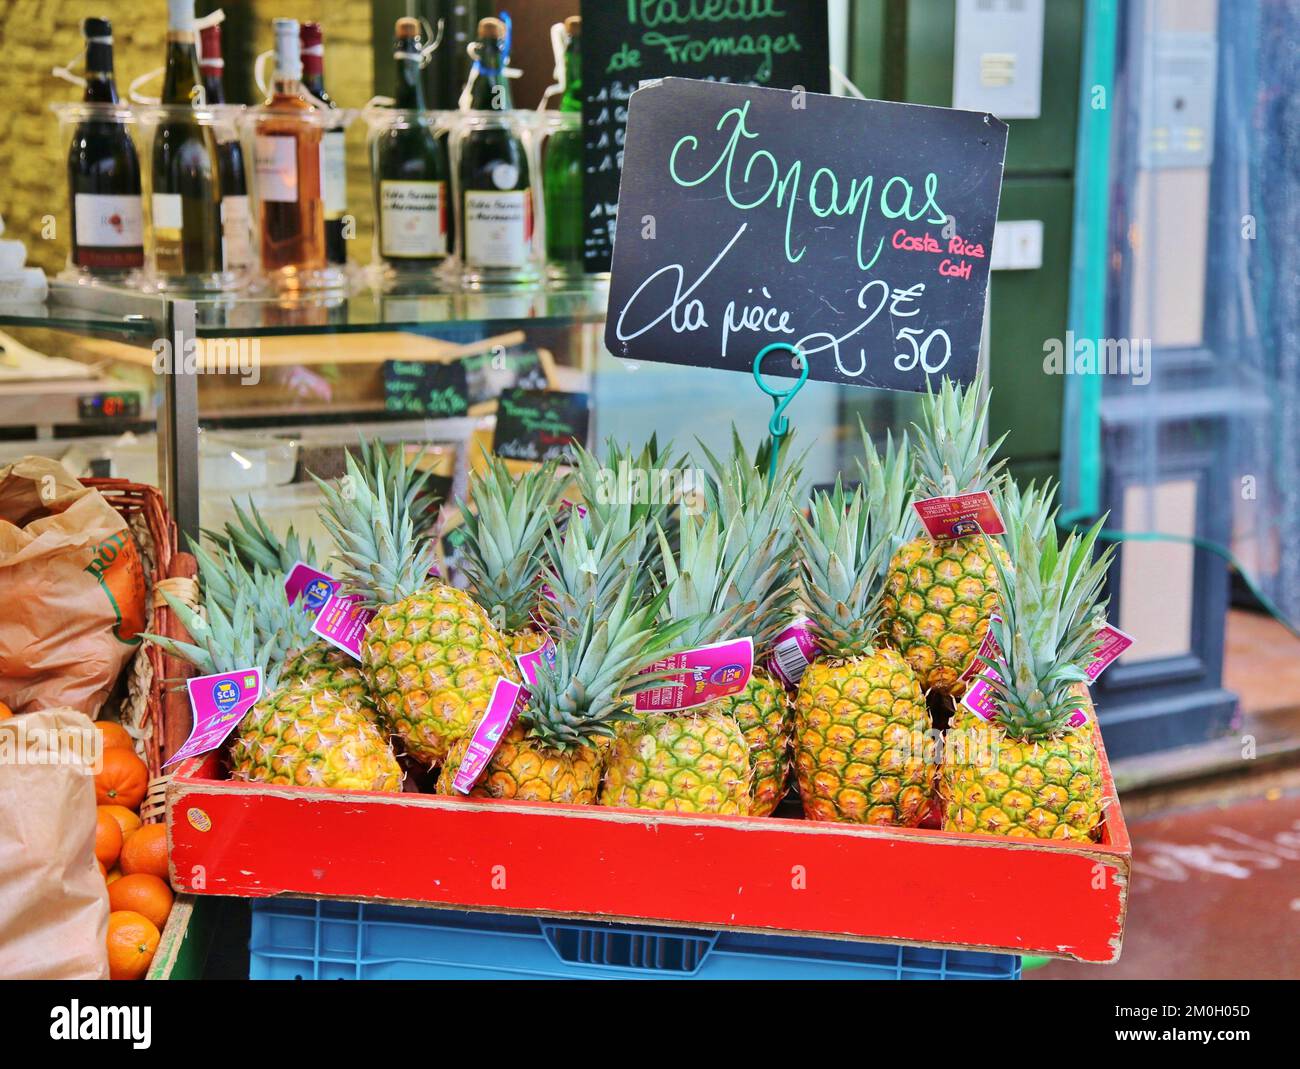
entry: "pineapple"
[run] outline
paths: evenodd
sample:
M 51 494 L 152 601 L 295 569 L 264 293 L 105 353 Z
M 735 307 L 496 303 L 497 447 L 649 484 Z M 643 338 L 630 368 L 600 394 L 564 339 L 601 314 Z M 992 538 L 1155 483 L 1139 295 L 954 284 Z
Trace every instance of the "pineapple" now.
M 261 667 L 263 674 L 263 696 L 241 721 L 229 747 L 232 777 L 262 783 L 358 790 L 401 791 L 402 773 L 387 741 L 371 718 L 347 700 L 328 690 L 313 690 L 299 681 L 283 681 L 280 662 L 284 651 L 286 622 L 298 610 L 285 600 L 280 578 L 259 571 L 236 579 L 234 600 L 229 614 L 216 599 L 205 601 L 207 619 L 164 592 L 164 597 L 194 641 L 190 644 L 154 635 L 145 636 L 170 654 L 188 661 L 204 675 Z
M 508 644 L 479 604 L 465 592 L 429 578 L 435 551 L 428 533 L 415 534 L 424 477 L 400 447 L 389 449 L 379 444 L 361 449 L 361 462 L 348 451 L 345 476 L 336 486 L 317 480 L 325 499 L 322 519 L 337 543 L 341 589 L 377 611 L 362 642 L 362 664 L 379 714 L 415 760 L 431 768 L 442 763 L 454 742 L 471 731 L 486 710 L 498 677 L 521 681 Z
M 542 545 L 557 506 L 563 483 L 556 475 L 555 461 L 513 477 L 503 459 L 485 455 L 482 471 L 471 475 L 468 505 L 461 503 L 466 537 L 463 545 L 464 565 L 472 594 L 488 613 L 516 656 L 536 650 L 544 640 L 533 622 L 541 591 Z
M 866 480 L 850 495 L 838 484 L 833 492 L 815 494 L 809 519 L 795 513 L 803 549 L 804 600 L 821 652 L 802 676 L 795 699 L 796 771 L 805 814 L 810 819 L 858 823 L 911 826 L 920 822 L 931 800 L 934 765 L 930 716 L 916 672 L 900 653 L 879 641 L 883 580 L 888 561 L 909 520 L 910 493 L 905 440 L 899 450 L 888 440 L 883 460 L 867 440 Z
M 756 663 L 745 689 L 721 701 L 722 706 L 736 719 L 748 743 L 752 770 L 750 815 L 768 816 L 785 796 L 788 782 L 794 713 L 784 683 L 764 666 L 773 641 L 789 621 L 794 600 L 793 531 L 788 521 L 793 508 L 793 489 L 800 476 L 801 464 L 785 465 L 774 482 L 768 480 L 765 456 L 751 462 L 733 426 L 733 451 L 728 461 L 721 461 L 705 449 L 714 476 L 706 490 L 706 509 L 721 516 L 723 529 L 736 529 L 741 536 L 730 540 L 731 558 L 725 564 L 740 562 L 732 590 L 746 599 L 736 630 L 754 637 Z
M 1059 548 L 1051 511 L 1051 491 L 1029 488 L 1005 516 L 1010 564 L 993 555 L 1000 585 L 998 616 L 992 629 L 1002 651 L 987 663 L 997 675 L 987 674 L 1000 710 L 992 724 L 961 706 L 946 735 L 940 782 L 945 830 L 1020 837 L 1090 841 L 1102 817 L 1102 781 L 1091 719 L 1077 729 L 1067 723 L 1079 709 L 1090 710 L 1084 670 L 1092 658 L 1097 631 L 1104 620 L 1104 603 L 1099 600 L 1113 547 L 1094 560 L 1094 545 L 1104 517 L 1087 534 L 1072 533 Z
M 992 558 L 1001 548 L 978 534 L 937 542 L 923 534 L 903 544 L 892 559 L 883 603 L 888 637 L 914 668 L 923 688 L 956 698 L 966 690 L 961 678 L 973 661 L 997 598 L 997 571 Z M 953 496 L 983 489 L 996 490 L 1002 461 L 991 463 L 1001 440 L 987 447 L 981 444 L 987 429 L 988 400 L 978 379 L 966 390 L 944 378 L 938 393 L 925 397 L 914 456 L 917 498 Z
M 471 795 L 490 797 L 593 805 L 597 800 L 605 749 L 601 742 L 614 734 L 615 725 L 630 716 L 627 694 L 657 683 L 658 679 L 635 680 L 638 671 L 661 655 L 674 633 L 656 628 L 654 621 L 664 595 L 642 605 L 634 598 L 635 576 L 628 574 L 607 613 L 588 606 L 576 630 L 559 636 L 554 669 L 541 662 L 526 710 L 498 747 Z M 448 795 L 470 740 L 464 739 L 454 744 L 437 782 L 438 793 Z
M 751 780 L 748 741 L 723 699 L 674 713 L 644 713 L 620 726 L 610 750 L 600 801 L 601 805 L 680 811 L 743 814 L 749 813 Z M 732 590 L 739 559 L 726 566 L 734 531 L 723 533 L 721 517 L 716 513 L 703 517 L 684 512 L 679 518 L 680 550 L 675 557 L 661 528 L 657 531 L 668 594 L 663 625 L 681 631 L 683 649 L 714 643 L 730 631 L 742 608 Z

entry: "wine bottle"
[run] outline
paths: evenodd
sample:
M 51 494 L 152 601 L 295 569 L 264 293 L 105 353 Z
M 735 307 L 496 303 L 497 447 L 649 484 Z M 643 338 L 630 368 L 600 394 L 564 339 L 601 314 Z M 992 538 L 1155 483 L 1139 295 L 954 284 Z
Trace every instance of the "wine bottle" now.
M 463 264 L 466 282 L 526 280 L 535 273 L 533 249 L 533 196 L 529 163 L 523 142 L 506 115 L 513 109 L 503 53 L 505 30 L 502 20 L 486 17 L 479 22 L 476 63 L 477 77 L 471 75 L 470 98 L 473 111 L 497 113 L 484 121 L 471 125 L 461 139 L 458 172 L 460 192 Z
M 396 20 L 393 58 L 396 65 L 395 107 L 404 112 L 376 136 L 373 149 L 378 255 L 388 266 L 399 271 L 428 270 L 446 261 L 454 242 L 449 192 L 451 167 L 446 134 L 434 130 L 426 108 L 421 68 L 422 44 L 419 21 L 410 17 Z
M 144 265 L 140 161 L 126 125 L 106 115 L 81 121 L 75 130 L 67 162 L 72 224 L 71 262 L 78 268 L 97 277 L 119 278 Z M 82 27 L 86 43 L 85 58 L 86 83 L 83 100 L 88 105 L 114 105 L 119 102 L 114 79 L 111 25 L 106 18 L 86 18 Z
M 247 269 L 252 263 L 251 222 L 244 151 L 236 130 L 223 131 L 220 125 L 217 129 L 219 173 L 220 180 L 223 266 L 228 272 Z M 200 30 L 200 68 L 207 104 L 220 106 L 226 103 L 224 87 L 224 63 L 220 22 L 205 24 Z
M 308 282 L 307 274 L 325 268 L 324 208 L 321 196 L 321 128 L 302 87 L 299 26 L 295 19 L 273 19 L 275 35 L 275 76 L 261 116 L 256 119 L 254 133 L 256 180 L 260 209 L 260 250 L 263 270 L 278 277 L 277 281 L 286 288 L 298 288 Z
M 326 126 L 322 133 L 321 147 L 322 195 L 324 206 L 326 254 L 328 262 L 341 265 L 347 263 L 347 251 L 344 230 L 347 207 L 347 185 L 345 132 L 343 128 Z M 339 106 L 330 96 L 325 88 L 323 70 L 324 45 L 321 25 L 316 22 L 302 22 L 300 36 L 304 88 L 328 110 L 338 110 Z
M 545 211 L 545 248 L 551 273 L 560 276 L 581 274 L 583 266 L 583 131 L 580 122 L 556 129 L 546 141 L 543 165 L 543 191 Z M 565 86 L 559 109 L 564 114 L 580 114 L 582 110 L 581 39 L 581 16 L 570 16 L 564 23 L 567 40 L 564 60 Z
M 154 132 L 152 159 L 152 229 L 155 272 L 181 282 L 203 282 L 222 271 L 219 157 L 214 129 L 190 111 L 206 102 L 196 47 L 194 0 L 168 0 L 169 15 L 166 65 L 161 102 L 168 110 Z

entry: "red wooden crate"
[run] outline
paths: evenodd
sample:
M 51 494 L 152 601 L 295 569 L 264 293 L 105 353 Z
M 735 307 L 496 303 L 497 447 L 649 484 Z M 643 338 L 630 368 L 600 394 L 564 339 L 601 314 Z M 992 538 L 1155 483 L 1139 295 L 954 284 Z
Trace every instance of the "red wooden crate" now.
M 282 893 L 710 928 L 729 928 L 1049 955 L 1103 963 L 1119 958 L 1132 852 L 1103 749 L 1101 756 L 1109 807 L 1100 844 L 1014 839 L 922 829 L 892 829 L 790 819 L 708 816 L 554 804 L 277 787 L 224 780 L 216 754 L 183 762 L 167 789 L 173 885 L 198 894 L 264 897 Z

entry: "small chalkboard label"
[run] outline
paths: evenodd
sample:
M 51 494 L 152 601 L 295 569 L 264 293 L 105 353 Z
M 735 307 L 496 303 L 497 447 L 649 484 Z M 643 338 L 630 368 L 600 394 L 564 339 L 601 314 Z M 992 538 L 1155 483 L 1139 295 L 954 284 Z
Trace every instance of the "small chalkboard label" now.
M 830 89 L 827 0 L 712 0 L 690 3 L 674 0 L 582 0 L 582 31 L 584 162 L 584 262 L 587 272 L 609 272 L 618 204 L 628 99 L 644 80 L 677 76 L 827 93 Z
M 749 372 L 757 352 L 774 341 L 790 344 L 807 356 L 810 379 L 918 392 L 943 375 L 969 383 L 976 373 L 1008 126 L 988 114 L 673 78 L 637 90 L 631 101 L 619 210 L 625 222 L 615 247 L 605 339 L 615 357 Z M 777 352 L 764 362 L 764 375 L 797 377 L 798 364 Z
M 383 363 L 383 376 L 386 411 L 437 418 L 451 418 L 465 415 L 468 411 L 469 395 L 466 367 L 461 361 L 441 362 L 388 360 Z
M 502 458 L 540 463 L 554 458 L 566 462 L 574 461 L 573 441 L 586 445 L 589 420 L 588 394 L 551 391 L 508 390 L 500 396 L 492 447 L 494 453 Z

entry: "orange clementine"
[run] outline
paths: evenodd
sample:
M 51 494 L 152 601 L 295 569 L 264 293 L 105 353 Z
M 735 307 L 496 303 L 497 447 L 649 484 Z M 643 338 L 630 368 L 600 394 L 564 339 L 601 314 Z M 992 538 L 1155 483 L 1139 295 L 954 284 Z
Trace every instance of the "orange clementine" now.
M 113 883 L 122 878 L 121 868 L 115 867 L 107 872 L 105 879 L 106 885 L 111 886 Z
M 109 813 L 116 821 L 121 829 L 124 840 L 142 825 L 142 819 L 134 812 L 122 805 L 104 805 L 99 807 L 100 811 Z
M 143 916 L 156 926 L 160 931 L 164 928 L 173 903 L 173 893 L 165 881 L 151 874 L 138 873 L 125 876 L 114 882 L 109 889 L 110 908 L 114 911 L 133 911 Z
M 102 758 L 102 769 L 95 777 L 97 801 L 100 805 L 119 804 L 133 810 L 138 808 L 144 797 L 148 784 L 148 771 L 144 761 L 131 750 L 119 747 L 114 747 L 104 751 Z
M 152 874 L 165 881 L 168 877 L 168 861 L 166 831 L 165 824 L 144 825 L 130 836 L 122 848 L 119 866 L 124 876 L 140 873 Z
M 123 846 L 123 837 L 120 825 L 112 815 L 99 808 L 96 820 L 95 853 L 97 860 L 106 868 L 114 864 L 118 858 Z
M 14 715 L 11 709 L 7 705 L 0 701 L 0 720 L 12 717 Z
M 111 980 L 140 979 L 146 974 L 161 937 L 158 928 L 146 917 L 135 911 L 113 911 L 109 916 L 107 942 Z
M 96 721 L 94 725 L 101 737 L 103 750 L 107 750 L 111 748 L 122 747 L 134 751 L 134 743 L 130 735 L 121 724 L 113 721 Z

